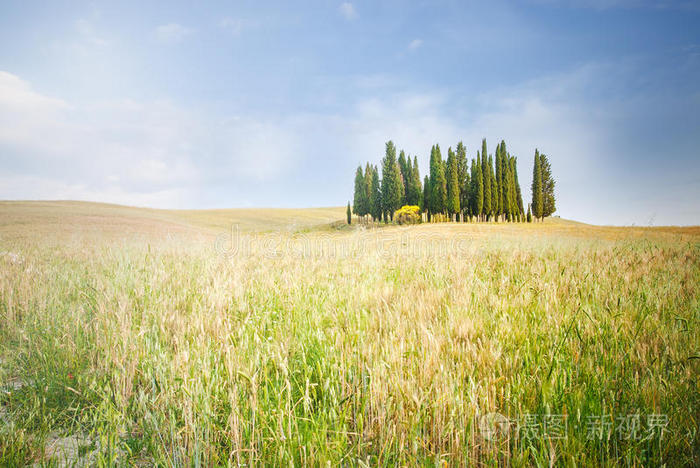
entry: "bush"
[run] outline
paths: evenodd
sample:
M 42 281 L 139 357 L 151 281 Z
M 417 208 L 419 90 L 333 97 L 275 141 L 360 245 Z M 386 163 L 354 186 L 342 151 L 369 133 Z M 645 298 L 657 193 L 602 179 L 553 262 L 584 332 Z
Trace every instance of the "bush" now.
M 419 207 L 414 205 L 404 205 L 398 210 L 394 214 L 394 221 L 398 224 L 417 224 L 422 222 L 422 219 Z

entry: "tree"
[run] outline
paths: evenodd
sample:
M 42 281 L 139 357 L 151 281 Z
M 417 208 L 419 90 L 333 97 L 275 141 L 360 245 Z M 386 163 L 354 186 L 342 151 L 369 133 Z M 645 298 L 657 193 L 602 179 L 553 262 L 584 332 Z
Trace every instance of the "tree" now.
M 352 214 L 351 209 L 350 202 L 348 201 L 346 213 L 347 219 L 347 224 L 350 225 L 352 220 Z
M 369 162 L 366 165 L 364 175 L 365 195 L 363 199 L 364 203 L 363 211 L 365 216 L 370 215 L 371 213 L 371 194 L 373 190 L 372 183 L 373 183 L 372 176 L 372 167 Z
M 398 164 L 400 172 L 401 177 L 402 197 L 402 205 L 406 204 L 407 192 L 408 192 L 409 174 L 409 168 L 405 153 L 401 149 L 398 160 Z
M 430 213 L 429 209 L 430 203 L 430 195 L 431 191 L 430 182 L 429 176 L 426 175 L 424 179 L 423 190 L 422 203 L 420 207 L 422 212 L 427 212 L 427 220 L 430 221 Z
M 476 160 L 472 159 L 471 166 L 471 195 L 472 193 L 471 207 L 472 215 L 479 217 L 483 211 L 483 187 L 482 172 L 479 163 L 480 157 L 478 151 Z
M 460 206 L 462 212 L 468 210 L 469 200 L 469 193 L 470 177 L 467 157 L 466 154 L 466 149 L 461 140 L 457 145 L 455 154 L 457 162 L 459 186 L 460 190 Z
M 431 189 L 429 210 L 431 214 L 444 213 L 446 209 L 447 189 L 447 185 L 445 173 L 445 166 L 442 160 L 439 145 L 435 145 L 431 151 L 430 178 L 430 183 Z
M 529 203 L 528 205 L 527 215 L 527 219 L 526 217 L 528 223 L 532 222 L 531 208 Z
M 498 190 L 496 182 L 494 170 L 493 165 L 493 159 L 492 155 L 489 155 L 488 162 L 488 172 L 490 180 L 491 202 L 491 215 L 495 218 L 498 206 Z
M 522 195 L 521 190 L 518 179 L 517 170 L 517 158 L 514 157 L 513 167 L 515 188 L 515 194 L 518 211 L 518 215 L 522 217 L 524 213 L 524 209 Z
M 370 213 L 374 221 L 376 222 L 380 221 L 382 213 L 382 202 L 380 182 L 378 169 L 376 165 L 371 167 L 372 184 L 371 185 L 372 188 L 370 196 Z
M 397 162 L 396 155 L 396 149 L 392 141 L 386 142 L 386 150 L 384 159 L 382 161 L 382 180 L 381 184 L 382 202 L 382 208 L 386 218 L 393 219 L 393 213 L 401 206 L 403 195 L 402 191 L 403 185 L 401 178 L 400 169 Z
M 555 182 L 552 176 L 550 164 L 546 155 L 540 153 L 540 160 L 542 184 L 542 217 L 546 217 L 551 215 L 556 211 L 554 191 Z
M 543 193 L 542 176 L 540 155 L 538 150 L 536 148 L 533 169 L 533 179 L 531 188 L 532 192 L 532 213 L 535 219 L 542 217 L 543 211 Z
M 361 164 L 356 170 L 355 183 L 353 203 L 353 211 L 355 215 L 359 216 L 363 216 L 367 213 L 364 210 L 367 204 L 365 200 L 366 192 L 364 177 L 363 172 Z
M 481 159 L 482 179 L 484 188 L 483 201 L 483 213 L 487 221 L 491 213 L 491 204 L 492 200 L 491 189 L 491 180 L 489 166 L 489 162 L 487 158 L 487 146 L 486 139 L 482 139 L 482 146 Z
M 422 206 L 422 187 L 417 159 L 414 155 L 414 160 L 410 175 L 411 177 L 409 204 L 412 205 Z
M 446 202 L 446 210 L 450 216 L 460 213 L 460 196 L 459 177 L 457 159 L 455 154 L 450 146 L 448 150 L 446 184 L 447 197 Z
M 501 150 L 503 143 L 503 141 L 497 145 L 495 155 L 495 188 L 496 198 L 495 215 L 498 219 L 500 217 L 503 211 L 502 174 L 502 163 Z

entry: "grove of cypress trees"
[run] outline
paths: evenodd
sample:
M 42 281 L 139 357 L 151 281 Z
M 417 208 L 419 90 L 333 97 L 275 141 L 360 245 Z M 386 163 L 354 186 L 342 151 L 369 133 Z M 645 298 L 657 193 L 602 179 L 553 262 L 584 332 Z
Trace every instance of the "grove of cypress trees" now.
M 447 192 L 446 209 L 450 217 L 459 213 L 460 211 L 460 197 L 459 178 L 457 160 L 456 156 L 451 147 L 448 150 L 446 184 Z
M 449 147 L 446 161 L 442 159 L 439 143 L 431 148 L 429 175 L 421 182 L 417 156 L 412 159 L 402 150 L 398 159 L 393 141 L 388 141 L 382 163 L 381 179 L 378 167 L 368 162 L 364 168 L 358 165 L 355 176 L 353 200 L 348 203 L 349 224 L 353 213 L 361 218 L 371 215 L 373 221 L 391 221 L 395 211 L 405 204 L 420 206 L 421 212 L 427 212 L 428 221 L 434 220 L 434 214 L 449 215 L 450 219 L 475 220 L 483 221 L 504 219 L 510 221 L 540 220 L 553 214 L 556 210 L 554 193 L 555 183 L 548 158 L 536 149 L 533 167 L 532 202 L 528 203 L 526 216 L 517 170 L 517 158 L 507 153 L 505 140 L 498 144 L 494 155 L 488 155 L 486 142 L 483 138 L 481 148 L 469 166 L 464 145 L 460 140 L 455 151 Z

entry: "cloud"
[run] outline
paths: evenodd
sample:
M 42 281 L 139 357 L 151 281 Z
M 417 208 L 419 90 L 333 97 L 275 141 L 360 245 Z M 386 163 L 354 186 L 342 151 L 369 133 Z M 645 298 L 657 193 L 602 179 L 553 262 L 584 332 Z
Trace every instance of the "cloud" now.
M 171 23 L 155 27 L 155 36 L 158 41 L 164 43 L 174 43 L 179 42 L 192 33 L 192 29 L 176 23 Z
M 419 39 L 414 39 L 409 43 L 408 47 L 410 50 L 414 50 L 422 46 L 423 42 L 423 40 Z
M 217 120 L 191 109 L 184 109 L 168 101 L 138 102 L 124 99 L 103 101 L 86 105 L 71 103 L 39 93 L 27 82 L 10 73 L 0 71 L 0 180 L 0 198 L 74 198 L 168 207 L 197 206 L 196 195 L 219 187 L 264 183 L 275 179 L 291 169 L 304 151 L 300 135 L 310 127 L 307 121 L 294 118 L 234 117 Z M 40 189 L 30 181 L 41 181 Z
M 349 2 L 343 2 L 339 7 L 340 13 L 348 20 L 352 20 L 357 19 L 358 15 L 353 4 Z

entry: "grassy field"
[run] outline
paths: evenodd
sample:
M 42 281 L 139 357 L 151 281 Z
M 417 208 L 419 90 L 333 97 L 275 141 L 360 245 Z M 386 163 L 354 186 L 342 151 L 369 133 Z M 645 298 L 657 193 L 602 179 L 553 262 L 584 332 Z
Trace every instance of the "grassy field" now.
M 0 467 L 33 464 L 204 466 L 395 466 L 438 465 L 691 466 L 700 464 L 698 421 L 700 405 L 700 228 L 599 228 L 557 219 L 535 224 L 443 224 L 373 228 L 343 226 L 344 209 L 167 211 L 75 202 L 0 202 Z

